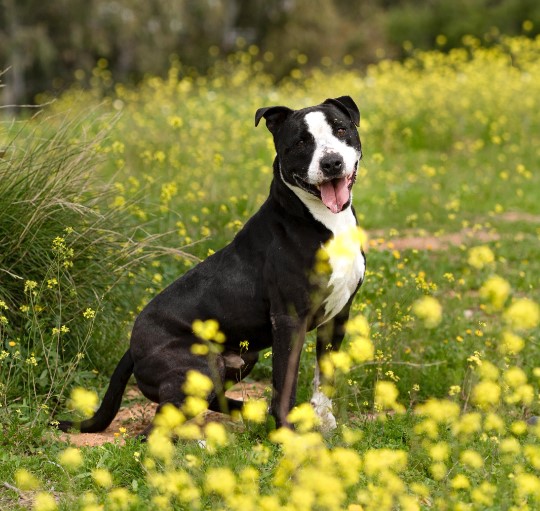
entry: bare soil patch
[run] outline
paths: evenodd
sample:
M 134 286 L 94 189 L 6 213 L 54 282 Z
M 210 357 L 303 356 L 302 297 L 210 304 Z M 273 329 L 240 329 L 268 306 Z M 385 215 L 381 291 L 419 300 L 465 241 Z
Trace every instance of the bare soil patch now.
M 62 433 L 59 438 L 77 447 L 86 446 L 95 446 L 115 442 L 124 443 L 124 436 L 133 437 L 142 432 L 151 422 L 155 414 L 157 405 L 145 399 L 135 385 L 126 391 L 125 397 L 128 402 L 119 411 L 112 423 L 104 432 L 96 433 Z M 262 398 L 269 393 L 270 384 L 265 382 L 240 382 L 227 391 L 226 395 L 232 399 L 243 400 L 250 398 Z M 215 412 L 207 411 L 204 417 L 206 422 L 215 421 L 229 423 L 233 422 L 230 416 Z M 235 423 L 235 427 L 241 427 L 239 423 Z M 125 428 L 125 432 L 120 432 L 120 428 Z
M 500 237 L 497 233 L 485 231 L 481 231 L 469 229 L 464 229 L 458 232 L 443 234 L 437 236 L 430 233 L 423 234 L 416 232 L 406 236 L 386 239 L 381 231 L 376 231 L 370 232 L 369 248 L 375 250 L 381 251 L 386 250 L 408 250 L 439 251 L 444 250 L 452 246 L 458 246 L 471 241 L 484 243 L 498 240 Z

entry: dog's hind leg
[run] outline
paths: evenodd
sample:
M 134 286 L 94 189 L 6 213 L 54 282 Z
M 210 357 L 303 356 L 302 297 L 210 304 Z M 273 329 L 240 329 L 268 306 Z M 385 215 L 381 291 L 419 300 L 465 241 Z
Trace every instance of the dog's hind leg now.
M 244 379 L 252 370 L 259 358 L 259 353 L 255 351 L 251 352 L 247 351 L 240 355 L 233 352 L 225 352 L 220 355 L 224 362 L 225 370 L 224 382 L 225 386 L 238 383 Z M 229 413 L 236 410 L 241 410 L 244 404 L 244 399 L 232 399 L 218 392 L 222 389 L 217 389 L 216 396 L 209 404 L 209 410 L 225 413 Z
M 59 421 L 57 427 L 62 431 L 67 431 L 73 428 L 78 429 L 83 433 L 89 433 L 100 432 L 104 430 L 109 426 L 119 410 L 126 385 L 133 371 L 134 365 L 129 348 L 116 367 L 112 376 L 107 390 L 100 406 L 93 417 L 83 421 L 79 424 L 72 421 Z

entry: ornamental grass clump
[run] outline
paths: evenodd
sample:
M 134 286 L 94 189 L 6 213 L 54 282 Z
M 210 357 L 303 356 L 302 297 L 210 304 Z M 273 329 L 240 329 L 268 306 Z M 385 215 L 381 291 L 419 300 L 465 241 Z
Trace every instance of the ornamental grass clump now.
M 4 411 L 10 407 L 18 409 L 17 417 L 35 421 L 37 416 L 29 411 L 44 410 L 49 415 L 74 378 L 81 380 L 92 375 L 80 369 L 108 368 L 113 353 L 120 348 L 131 306 L 131 290 L 137 290 L 134 278 L 128 287 L 124 278 L 135 265 L 148 240 L 144 235 L 137 234 L 125 210 L 110 206 L 112 187 L 100 180 L 97 169 L 100 158 L 95 147 L 106 137 L 106 132 L 84 138 L 86 118 L 66 119 L 52 132 L 47 119 L 37 118 L 21 123 L 19 132 L 1 141 L 3 147 L 0 160 L 0 309 L 0 402 Z

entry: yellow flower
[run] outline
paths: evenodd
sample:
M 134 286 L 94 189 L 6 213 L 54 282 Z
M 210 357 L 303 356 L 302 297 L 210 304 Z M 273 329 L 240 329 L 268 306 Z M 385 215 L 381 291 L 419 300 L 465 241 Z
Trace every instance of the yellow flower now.
M 51 494 L 43 492 L 38 492 L 35 497 L 32 508 L 35 511 L 57 511 L 57 504 L 54 498 Z
M 112 476 L 108 470 L 101 468 L 97 468 L 92 470 L 91 474 L 94 481 L 98 486 L 105 488 L 109 488 L 112 486 L 113 482 Z
M 194 370 L 189 370 L 186 375 L 186 380 L 183 385 L 183 390 L 186 394 L 190 396 L 194 396 L 202 398 L 206 398 L 212 390 L 214 386 L 212 380 L 207 376 L 198 371 Z
M 39 480 L 35 476 L 25 469 L 18 469 L 14 474 L 16 484 L 19 489 L 24 491 L 33 490 L 39 488 L 40 484 Z
M 449 400 L 442 400 L 434 398 L 429 398 L 426 402 L 416 407 L 416 412 L 428 417 L 440 423 L 451 422 L 455 421 L 459 417 L 460 411 L 459 405 Z
M 449 447 L 447 443 L 442 441 L 435 444 L 430 447 L 428 452 L 430 457 L 435 461 L 446 461 L 450 453 Z
M 499 433 L 503 433 L 505 425 L 503 419 L 497 415 L 493 413 L 488 413 L 485 418 L 484 423 L 484 430 L 488 432 L 493 431 Z
M 86 319 L 93 319 L 95 316 L 96 312 L 91 308 L 87 308 L 83 313 L 83 317 Z
M 349 335 L 353 335 L 362 337 L 369 338 L 370 332 L 370 327 L 366 317 L 358 313 L 357 315 L 347 321 L 346 326 L 346 331 Z
M 164 434 L 172 432 L 174 429 L 184 423 L 186 419 L 183 413 L 175 406 L 169 403 L 165 403 L 161 408 L 159 412 L 154 419 L 154 423 L 156 427 L 161 429 Z
M 206 439 L 208 443 L 208 448 L 212 453 L 216 448 L 226 446 L 228 443 L 228 438 L 227 433 L 225 428 L 222 424 L 215 422 L 211 422 L 206 425 L 204 430 Z
M 483 509 L 489 507 L 493 505 L 493 499 L 497 491 L 497 487 L 493 485 L 486 481 L 483 481 L 478 488 L 474 488 L 471 492 L 471 498 L 474 503 L 479 505 Z
M 394 383 L 389 381 L 378 381 L 375 386 L 375 394 L 374 401 L 376 409 L 381 410 L 389 409 L 394 410 L 402 414 L 405 410 L 404 406 L 400 404 L 396 401 L 399 394 L 398 390 Z
M 499 347 L 499 351 L 503 354 L 514 355 L 520 352 L 524 348 L 525 344 L 524 340 L 520 337 L 512 332 L 508 331 L 504 331 L 502 334 L 502 341 Z
M 442 319 L 442 307 L 438 301 L 434 298 L 429 296 L 424 296 L 413 303 L 412 309 L 414 313 L 419 319 L 423 321 L 425 327 L 430 328 L 434 328 L 439 325 Z
M 229 468 L 223 467 L 218 468 L 211 468 L 207 471 L 205 479 L 205 487 L 207 491 L 217 493 L 225 497 L 234 494 L 236 487 L 236 479 L 234 473 Z
M 521 446 L 518 440 L 513 437 L 502 439 L 499 446 L 500 451 L 505 454 L 518 455 L 521 451 Z
M 194 417 L 207 410 L 208 408 L 208 403 L 205 399 L 195 396 L 187 396 L 187 397 L 183 404 L 182 409 L 187 416 Z
M 503 374 L 503 379 L 509 386 L 513 388 L 517 388 L 527 383 L 527 377 L 524 371 L 520 367 L 514 366 L 507 369 Z
M 265 400 L 249 400 L 244 403 L 242 410 L 242 417 L 247 420 L 257 423 L 261 423 L 265 421 L 267 413 L 268 406 Z
M 481 269 L 488 265 L 493 264 L 495 260 L 495 256 L 489 247 L 485 245 L 473 247 L 469 250 L 468 263 L 472 266 L 477 269 Z
M 378 449 L 372 449 L 367 451 L 364 456 L 364 470 L 367 476 L 372 476 L 388 470 L 392 470 L 398 472 L 404 470 L 407 465 L 407 452 L 400 450 L 394 450 L 386 448 L 382 448 Z
M 116 488 L 111 490 L 108 494 L 107 499 L 109 505 L 108 509 L 112 511 L 128 511 L 137 501 L 137 497 L 131 493 L 125 488 Z
M 460 462 L 469 467 L 474 469 L 478 469 L 482 467 L 484 463 L 481 455 L 477 452 L 473 450 L 468 449 L 461 452 L 460 457 Z
M 468 479 L 465 475 L 461 474 L 457 474 L 450 482 L 452 488 L 455 489 L 466 489 L 470 487 L 470 483 Z
M 315 427 L 319 425 L 320 420 L 312 406 L 308 403 L 303 403 L 292 409 L 288 416 L 288 420 L 293 424 L 295 424 L 300 433 L 304 433 L 310 431 Z
M 210 319 L 205 321 L 195 320 L 192 325 L 193 331 L 200 339 L 207 341 L 214 341 L 219 343 L 223 343 L 225 341 L 225 337 L 223 333 L 219 331 L 219 324 L 216 320 Z
M 540 309 L 538 304 L 526 298 L 522 298 L 513 302 L 504 313 L 504 318 L 509 325 L 513 328 L 525 330 L 535 328 L 540 323 Z
M 70 406 L 74 409 L 80 412 L 83 416 L 87 417 L 91 417 L 98 404 L 99 400 L 97 395 L 94 391 L 89 391 L 81 387 L 77 387 L 72 390 L 70 400 Z
M 498 404 L 500 398 L 501 392 L 500 386 L 496 383 L 492 381 L 485 380 L 478 383 L 474 388 L 472 394 L 472 401 L 481 407 L 485 407 Z
M 479 292 L 481 298 L 489 302 L 493 308 L 498 310 L 502 309 L 510 293 L 511 289 L 510 284 L 504 279 L 494 274 L 493 276 L 489 277 L 480 289 Z
M 348 346 L 347 350 L 350 357 L 354 362 L 358 363 L 362 363 L 373 359 L 374 355 L 374 348 L 373 344 L 369 338 L 361 336 L 353 336 Z
M 523 473 L 516 475 L 514 480 L 516 487 L 516 492 L 519 499 L 523 499 L 530 495 L 534 495 L 537 499 L 540 498 L 540 478 L 535 475 L 528 473 Z
M 71 447 L 69 447 L 61 452 L 58 458 L 59 463 L 63 466 L 69 470 L 74 470 L 80 467 L 83 463 L 83 458 L 81 453 L 79 449 Z

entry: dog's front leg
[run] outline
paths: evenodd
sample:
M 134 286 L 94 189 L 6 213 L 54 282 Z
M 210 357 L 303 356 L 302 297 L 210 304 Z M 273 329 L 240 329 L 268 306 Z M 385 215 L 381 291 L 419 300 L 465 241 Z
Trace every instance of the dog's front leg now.
M 286 418 L 295 404 L 297 381 L 300 357 L 306 333 L 307 320 L 284 315 L 275 315 L 271 316 L 273 339 L 273 393 L 271 407 L 271 411 L 276 421 L 276 427 L 292 427 Z
M 349 316 L 350 302 L 334 319 L 319 327 L 317 331 L 317 343 L 316 348 L 317 358 L 313 383 L 313 392 L 311 403 L 320 421 L 320 427 L 322 431 L 327 432 L 336 428 L 337 424 L 333 412 L 333 404 L 331 399 L 333 394 L 334 380 L 333 376 L 321 374 L 320 366 L 321 360 L 331 352 L 339 350 L 345 333 L 345 325 Z

